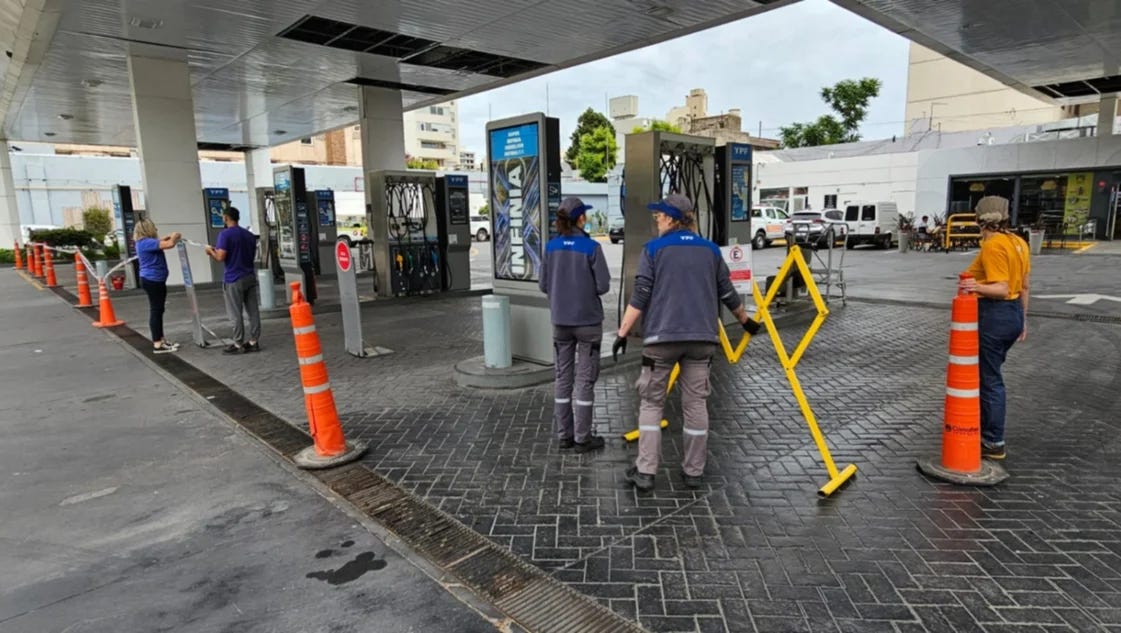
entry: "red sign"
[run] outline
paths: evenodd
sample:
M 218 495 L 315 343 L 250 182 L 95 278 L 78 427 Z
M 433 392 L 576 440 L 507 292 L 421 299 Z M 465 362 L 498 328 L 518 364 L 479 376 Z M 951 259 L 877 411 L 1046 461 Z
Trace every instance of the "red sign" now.
M 351 253 L 348 245 L 343 241 L 338 241 L 336 247 L 336 256 L 339 269 L 344 272 L 349 271 L 351 266 Z

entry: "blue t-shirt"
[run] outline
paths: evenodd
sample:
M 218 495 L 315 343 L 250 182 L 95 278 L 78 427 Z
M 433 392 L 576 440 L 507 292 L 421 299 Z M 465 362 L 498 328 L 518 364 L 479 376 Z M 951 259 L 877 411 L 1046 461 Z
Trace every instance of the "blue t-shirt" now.
M 256 235 L 244 228 L 237 225 L 223 230 L 218 237 L 215 248 L 225 251 L 224 269 L 224 283 L 233 283 L 244 277 L 254 274 L 254 263 L 256 251 Z
M 164 251 L 160 247 L 160 240 L 151 237 L 138 240 L 136 246 L 140 268 L 140 278 L 155 282 L 166 282 L 169 273 Z

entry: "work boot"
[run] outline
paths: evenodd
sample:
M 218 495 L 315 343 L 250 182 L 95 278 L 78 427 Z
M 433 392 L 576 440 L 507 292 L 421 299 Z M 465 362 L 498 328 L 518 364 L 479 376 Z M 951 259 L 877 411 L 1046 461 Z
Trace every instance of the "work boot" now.
M 639 490 L 644 491 L 648 491 L 653 489 L 655 484 L 654 479 L 654 475 L 641 473 L 637 470 L 637 466 L 632 466 L 626 470 L 625 478 Z
M 603 448 L 605 445 L 605 441 L 603 437 L 589 435 L 585 442 L 574 442 L 576 453 L 583 453 Z
M 573 448 L 576 444 L 572 437 L 565 438 L 561 438 L 558 444 L 560 449 L 569 449 Z
M 694 489 L 702 488 L 703 482 L 703 475 L 690 475 L 682 471 L 681 476 L 684 484 L 687 488 Z

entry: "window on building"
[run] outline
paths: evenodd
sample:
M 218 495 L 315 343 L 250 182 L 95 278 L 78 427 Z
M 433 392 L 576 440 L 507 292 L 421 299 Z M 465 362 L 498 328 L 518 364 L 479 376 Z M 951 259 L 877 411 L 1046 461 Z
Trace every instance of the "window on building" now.
M 420 145 L 425 149 L 439 149 L 441 150 L 446 149 L 446 145 L 443 143 L 427 141 L 422 141 Z
M 837 200 L 838 196 L 835 194 L 826 194 L 824 197 L 823 209 L 833 209 L 837 208 Z
M 438 106 L 430 106 L 429 110 L 431 114 L 439 116 L 444 116 L 445 112 L 445 108 Z
M 310 137 L 300 138 L 300 143 L 303 145 L 312 145 L 313 141 Z

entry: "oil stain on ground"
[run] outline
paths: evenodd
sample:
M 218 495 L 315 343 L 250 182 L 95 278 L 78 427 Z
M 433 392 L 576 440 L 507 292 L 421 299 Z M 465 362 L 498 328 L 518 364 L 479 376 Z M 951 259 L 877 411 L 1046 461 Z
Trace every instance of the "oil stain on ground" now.
M 387 565 L 385 560 L 376 558 L 374 552 L 364 552 L 357 555 L 355 559 L 347 562 L 340 569 L 311 572 L 306 575 L 307 578 L 322 580 L 333 586 L 337 586 L 354 581 L 368 572 L 384 569 Z

